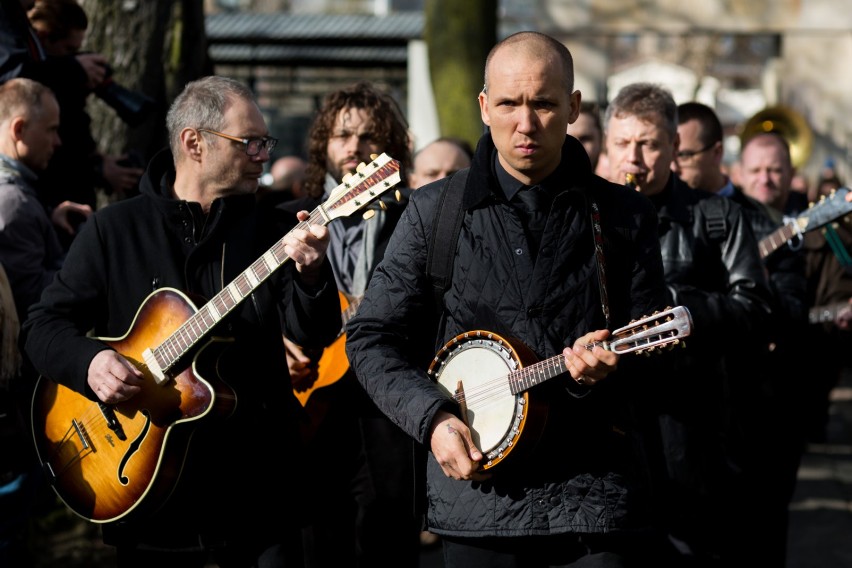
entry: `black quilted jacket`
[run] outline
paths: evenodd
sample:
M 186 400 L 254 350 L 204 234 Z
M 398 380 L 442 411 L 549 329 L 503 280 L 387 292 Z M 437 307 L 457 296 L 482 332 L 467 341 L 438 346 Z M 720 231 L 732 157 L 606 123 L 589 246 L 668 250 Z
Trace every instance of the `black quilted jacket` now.
M 456 248 L 453 280 L 439 311 L 426 272 L 427 250 L 442 181 L 414 191 L 357 314 L 348 324 L 348 355 L 361 383 L 383 412 L 415 439 L 427 445 L 433 416 L 449 401 L 425 373 L 431 357 L 441 345 L 466 330 L 483 329 L 521 340 L 540 358 L 553 356 L 586 332 L 604 327 L 588 196 L 600 205 L 612 326 L 623 326 L 629 319 L 661 308 L 665 298 L 655 210 L 645 197 L 593 176 L 583 148 L 568 136 L 557 175 L 565 187 L 555 198 L 536 263 L 532 263 L 520 218 L 504 197 L 491 167 L 495 150 L 489 134 L 478 145 L 463 198 L 464 220 Z M 571 388 L 573 381 L 566 373 L 533 389 L 549 406 L 548 427 L 529 459 L 498 469 L 486 484 L 447 479 L 430 453 L 427 470 L 429 528 L 439 534 L 465 536 L 549 535 L 570 532 L 605 532 L 638 525 L 642 479 L 635 453 L 636 400 L 647 376 L 637 371 L 640 359 L 623 356 L 617 371 L 584 396 Z

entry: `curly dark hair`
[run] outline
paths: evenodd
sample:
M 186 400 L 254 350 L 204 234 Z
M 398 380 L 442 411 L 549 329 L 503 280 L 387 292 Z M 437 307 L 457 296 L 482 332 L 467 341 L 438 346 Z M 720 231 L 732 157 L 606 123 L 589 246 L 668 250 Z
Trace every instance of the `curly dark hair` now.
M 351 86 L 329 93 L 326 97 L 309 131 L 307 144 L 308 162 L 305 181 L 305 191 L 308 196 L 317 199 L 323 196 L 326 171 L 328 141 L 333 131 L 336 119 L 341 109 L 348 108 L 364 109 L 373 122 L 373 135 L 375 140 L 383 141 L 382 151 L 400 162 L 402 180 L 407 179 L 407 173 L 411 164 L 411 154 L 407 121 L 393 98 L 367 82 L 360 82 Z

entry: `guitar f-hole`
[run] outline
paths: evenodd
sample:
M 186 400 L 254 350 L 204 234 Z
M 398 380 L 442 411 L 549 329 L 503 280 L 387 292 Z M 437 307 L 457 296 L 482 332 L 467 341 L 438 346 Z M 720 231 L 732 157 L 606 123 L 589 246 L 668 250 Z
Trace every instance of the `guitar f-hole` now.
M 128 485 L 130 480 L 124 473 L 128 463 L 133 456 L 138 452 L 143 440 L 147 435 L 150 429 L 151 421 L 150 413 L 146 410 L 140 411 L 145 418 L 145 423 L 138 436 L 133 441 L 128 448 L 128 450 L 120 461 L 117 471 L 119 482 L 123 485 Z

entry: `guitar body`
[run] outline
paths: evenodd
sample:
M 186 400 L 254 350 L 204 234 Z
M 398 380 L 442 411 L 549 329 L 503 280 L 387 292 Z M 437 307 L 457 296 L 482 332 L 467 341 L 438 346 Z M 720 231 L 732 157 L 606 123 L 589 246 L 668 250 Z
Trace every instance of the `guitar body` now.
M 458 336 L 449 342 L 439 351 L 428 371 L 448 396 L 458 399 L 463 398 L 462 407 L 466 415 L 465 421 L 471 431 L 473 441 L 486 457 L 480 469 L 487 470 L 502 462 L 510 456 L 528 453 L 540 436 L 546 423 L 548 407 L 545 401 L 537 400 L 535 392 L 527 391 L 513 394 L 510 389 L 509 375 L 536 361 L 535 355 L 519 341 L 510 341 L 488 331 L 472 331 Z M 461 381 L 464 395 L 457 393 Z
M 367 207 L 401 180 L 400 163 L 383 153 L 356 167 L 357 172 L 331 191 L 327 199 L 198 310 L 182 292 L 169 288 L 155 291 L 142 304 L 126 336 L 100 339 L 135 365 L 144 375 L 145 383 L 140 393 L 124 403 L 108 405 L 93 401 L 44 377 L 38 380 L 32 402 L 32 425 L 37 453 L 45 474 L 61 499 L 77 514 L 93 522 L 113 522 L 141 509 L 157 508 L 171 492 L 182 468 L 188 444 L 197 421 L 209 415 L 228 416 L 236 406 L 236 394 L 217 377 L 218 355 L 212 344 L 224 345 L 221 339 L 202 340 L 280 266 L 289 260 L 285 242 L 295 230 L 309 230 L 312 225 L 323 225 Z
M 341 332 L 332 344 L 328 345 L 322 352 L 318 361 L 315 378 L 312 382 L 304 381 L 294 386 L 294 394 L 303 407 L 307 406 L 310 396 L 318 389 L 332 385 L 341 379 L 350 368 L 349 362 L 346 353 L 346 336 L 342 328 Z M 350 308 L 349 298 L 345 293 L 338 291 L 342 311 L 345 315 Z
M 215 363 L 209 343 L 196 353 L 190 364 L 179 366 L 166 382 L 159 385 L 144 363 L 142 354 L 145 349 L 161 343 L 198 310 L 182 293 L 172 289 L 161 289 L 151 294 L 142 304 L 129 331 L 123 338 L 101 340 L 133 363 L 145 375 L 145 383 L 141 392 L 129 400 L 113 406 L 92 401 L 77 392 L 43 377 L 38 380 L 33 398 L 32 417 L 35 443 L 39 459 L 54 489 L 67 506 L 80 516 L 94 522 L 109 522 L 117 520 L 140 508 L 159 505 L 170 493 L 180 473 L 192 432 L 191 423 L 208 415 L 227 416 L 235 409 L 236 395 L 226 384 L 217 378 L 211 383 L 200 376 L 199 369 Z

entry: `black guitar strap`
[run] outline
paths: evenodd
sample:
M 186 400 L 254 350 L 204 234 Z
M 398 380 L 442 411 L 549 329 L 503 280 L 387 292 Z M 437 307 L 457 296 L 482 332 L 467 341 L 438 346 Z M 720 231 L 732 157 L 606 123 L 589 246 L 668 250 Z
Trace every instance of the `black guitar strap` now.
M 602 310 L 605 320 L 605 327 L 609 329 L 611 322 L 611 316 L 609 307 L 605 266 L 604 243 L 601 226 L 601 219 L 599 207 L 594 199 L 590 197 L 591 219 L 594 235 L 594 239 L 599 288 Z
M 443 306 L 443 297 L 450 284 L 453 270 L 453 264 L 456 252 L 456 246 L 464 215 L 462 207 L 462 199 L 469 169 L 465 168 L 450 175 L 442 186 L 440 199 L 435 214 L 429 249 L 427 255 L 427 275 L 432 281 L 436 307 Z

